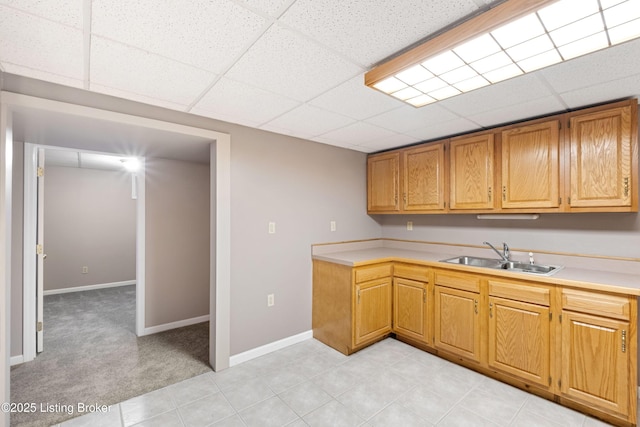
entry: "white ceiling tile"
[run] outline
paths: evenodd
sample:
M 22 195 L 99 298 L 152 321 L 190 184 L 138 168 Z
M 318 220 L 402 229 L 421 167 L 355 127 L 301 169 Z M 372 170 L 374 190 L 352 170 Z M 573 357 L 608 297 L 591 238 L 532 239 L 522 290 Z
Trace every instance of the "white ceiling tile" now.
M 189 113 L 222 121 L 241 125 L 249 127 L 257 128 L 262 122 L 255 121 L 249 116 L 242 117 L 238 116 L 229 115 L 219 112 L 214 112 L 200 108 L 195 107 L 188 111 Z
M 273 17 L 279 17 L 282 12 L 292 3 L 296 0 L 241 0 L 243 4 L 245 4 L 250 7 L 255 8 Z
M 180 111 L 186 111 L 188 106 L 185 104 L 181 104 L 135 93 L 95 83 L 90 83 L 90 90 L 96 92 L 120 98 L 126 99 L 170 109 Z
M 34 69 L 9 63 L 0 62 L 0 66 L 5 72 L 28 77 L 40 80 L 47 81 L 67 86 L 80 88 L 84 88 L 84 82 L 83 80 L 66 77 L 51 73 L 46 71 Z
M 333 146 L 343 148 L 360 151 L 364 151 L 364 147 L 359 147 L 348 143 L 331 141 L 322 137 L 315 137 L 311 139 L 311 140 L 315 142 L 323 143 L 324 144 Z
M 53 22 L 0 5 L 0 62 L 7 63 L 81 80 L 83 76 L 83 34 L 81 30 Z
M 463 118 L 459 118 L 448 122 L 441 123 L 436 126 L 430 126 L 419 129 L 408 131 L 407 134 L 420 140 L 424 141 L 437 139 L 481 129 L 481 126 L 473 122 Z
M 640 98 L 640 73 L 626 78 L 595 85 L 585 88 L 561 93 L 560 96 L 567 104 L 571 108 L 578 108 L 584 106 L 608 101 L 621 98 L 634 97 Z
M 483 112 L 498 109 L 541 98 L 553 95 L 548 87 L 535 76 L 535 73 L 520 76 L 492 85 L 483 87 L 468 93 L 450 98 L 440 102 L 439 105 L 450 110 L 461 117 L 467 117 L 479 114 Z
M 282 17 L 281 21 L 354 60 L 358 63 L 369 66 L 413 44 L 434 32 L 478 10 L 478 5 L 471 0 L 445 0 L 435 1 L 413 0 L 379 0 L 357 1 L 311 0 L 297 0 Z
M 208 112 L 208 116 L 215 117 L 219 116 L 223 120 L 241 124 L 253 123 L 253 127 L 262 124 L 299 105 L 297 101 L 238 82 L 223 77 L 196 105 L 195 108 Z
M 442 122 L 450 121 L 458 118 L 458 116 L 436 104 L 432 104 L 420 108 L 404 105 L 400 108 L 384 113 L 366 120 L 368 122 L 393 131 L 402 133 L 427 126 L 437 126 Z
M 392 138 L 397 136 L 397 133 L 363 122 L 357 122 L 348 126 L 328 132 L 320 136 L 327 141 L 332 141 L 336 143 L 345 143 L 359 146 L 386 138 Z
M 232 63 L 252 41 L 262 33 L 267 22 L 264 18 L 228 0 L 209 0 L 171 1 L 141 0 L 114 3 L 110 0 L 94 0 L 92 8 L 92 33 L 151 52 L 217 73 L 229 67 Z
M 274 24 L 247 52 L 228 72 L 227 76 L 235 80 L 239 81 L 304 102 L 332 88 L 362 72 L 362 69 L 344 60 L 337 55 L 284 28 Z
M 383 94 L 364 85 L 364 76 L 360 75 L 352 79 L 310 101 L 310 104 L 329 110 L 360 120 L 397 108 L 401 107 L 404 103 L 390 96 Z
M 485 127 L 490 127 L 511 122 L 524 120 L 528 118 L 532 118 L 557 112 L 562 112 L 567 109 L 556 96 L 551 96 L 517 104 L 506 107 L 488 111 L 472 116 L 467 118 Z
M 304 134 L 306 138 L 320 135 L 337 128 L 343 127 L 354 122 L 354 120 L 344 116 L 305 104 L 298 107 L 290 111 L 271 121 L 262 127 L 269 130 L 282 129 L 295 132 L 299 136 Z
M 637 74 L 640 69 L 640 38 L 581 57 L 538 71 L 557 92 L 566 92 L 589 87 L 610 81 L 617 80 Z
M 83 0 L 0 0 L 0 4 L 8 6 L 37 16 L 66 25 L 75 27 L 79 29 L 83 28 Z
M 407 145 L 419 142 L 418 138 L 411 137 L 407 135 L 399 134 L 387 136 L 381 138 L 381 139 L 369 141 L 363 144 L 358 145 L 375 151 L 385 150 Z
M 90 82 L 155 99 L 168 101 L 182 105 L 188 105 L 195 100 L 214 79 L 214 74 L 174 61 L 95 36 L 92 38 Z

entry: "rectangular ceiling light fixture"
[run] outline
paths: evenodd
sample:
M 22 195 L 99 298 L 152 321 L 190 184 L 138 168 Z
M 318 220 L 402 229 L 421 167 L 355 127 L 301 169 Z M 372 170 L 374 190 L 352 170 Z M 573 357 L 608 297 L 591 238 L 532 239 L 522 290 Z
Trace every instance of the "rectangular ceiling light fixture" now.
M 469 20 L 378 66 L 365 74 L 365 84 L 414 106 L 419 107 L 467 92 L 636 38 L 640 36 L 640 0 L 508 0 L 494 8 Z

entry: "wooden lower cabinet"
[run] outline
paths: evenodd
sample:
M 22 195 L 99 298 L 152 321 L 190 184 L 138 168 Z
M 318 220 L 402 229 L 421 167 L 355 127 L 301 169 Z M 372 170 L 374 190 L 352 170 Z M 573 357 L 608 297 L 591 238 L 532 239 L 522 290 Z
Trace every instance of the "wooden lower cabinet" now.
M 394 296 L 393 329 L 395 333 L 424 343 L 430 344 L 428 324 L 427 283 L 401 278 L 394 278 Z
M 545 388 L 551 386 L 550 365 L 551 358 L 550 349 L 550 331 L 549 308 L 529 303 L 494 297 L 489 297 L 489 312 L 488 363 L 490 367 L 512 375 Z
M 355 314 L 354 319 L 354 344 L 358 345 L 387 334 L 391 333 L 392 311 L 392 281 L 391 277 L 384 278 L 358 284 L 354 287 Z
M 480 325 L 478 307 L 478 294 L 444 287 L 435 286 L 435 305 L 436 309 L 435 330 L 435 347 L 477 362 L 480 362 Z

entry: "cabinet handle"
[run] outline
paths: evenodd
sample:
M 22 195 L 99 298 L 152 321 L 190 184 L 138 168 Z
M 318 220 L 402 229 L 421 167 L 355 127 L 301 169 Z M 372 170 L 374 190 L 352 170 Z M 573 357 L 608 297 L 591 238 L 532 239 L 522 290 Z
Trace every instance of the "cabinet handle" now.
M 629 177 L 625 177 L 624 180 L 624 196 L 627 197 L 629 193 Z
M 625 353 L 626 351 L 626 330 L 622 330 L 622 352 Z
M 488 201 L 491 201 L 492 199 L 492 187 L 489 187 L 488 190 Z
M 406 205 L 407 198 L 406 193 L 403 193 L 403 200 Z
M 489 305 L 489 312 L 490 318 L 494 317 L 492 315 L 492 309 L 493 305 L 491 302 Z
M 478 300 L 474 300 L 474 310 L 475 314 L 478 314 Z
M 358 290 L 357 295 L 358 299 L 357 301 L 359 305 L 360 302 L 360 290 Z
M 426 289 L 423 288 L 423 302 L 426 303 Z
M 502 200 L 505 201 L 506 201 L 506 186 L 503 186 L 502 191 Z

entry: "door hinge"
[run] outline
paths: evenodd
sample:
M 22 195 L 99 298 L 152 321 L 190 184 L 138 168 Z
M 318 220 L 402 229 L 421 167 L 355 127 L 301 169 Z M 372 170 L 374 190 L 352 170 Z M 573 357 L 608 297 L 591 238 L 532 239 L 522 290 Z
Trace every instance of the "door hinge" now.
M 551 386 L 552 382 L 552 378 L 553 377 L 549 376 L 548 381 L 549 386 Z
M 621 349 L 624 354 L 626 351 L 626 330 L 622 330 L 622 342 Z
M 558 381 L 558 387 L 561 388 L 562 386 L 562 382 L 560 378 Z
M 37 244 L 36 249 L 36 254 L 38 255 L 42 255 L 43 253 L 43 245 L 41 244 Z
M 560 314 L 559 317 L 559 323 L 562 323 L 562 314 Z
M 571 197 L 568 197 L 568 204 L 571 205 Z
M 43 330 L 43 322 L 37 322 L 37 332 L 42 332 Z
M 42 167 L 38 167 L 37 170 L 37 177 L 43 177 L 44 175 L 44 168 Z
M 563 198 L 559 197 L 559 203 L 557 204 L 561 205 L 562 203 L 562 199 Z
M 360 302 L 360 290 L 358 290 L 357 295 L 358 301 L 358 305 Z
M 550 311 L 549 316 L 549 320 L 552 321 L 552 314 Z

